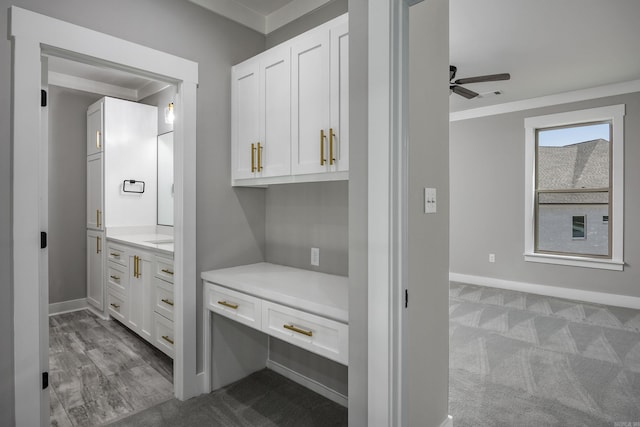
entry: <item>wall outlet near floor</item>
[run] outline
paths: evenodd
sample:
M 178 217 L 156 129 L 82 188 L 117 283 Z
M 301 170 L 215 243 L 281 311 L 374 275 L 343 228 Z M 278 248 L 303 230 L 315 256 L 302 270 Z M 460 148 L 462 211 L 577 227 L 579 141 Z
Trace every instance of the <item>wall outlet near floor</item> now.
M 490 253 L 489 256 L 489 262 L 491 263 L 495 263 L 495 255 L 494 253 Z
M 311 248 L 311 265 L 314 266 L 319 266 L 319 248 Z

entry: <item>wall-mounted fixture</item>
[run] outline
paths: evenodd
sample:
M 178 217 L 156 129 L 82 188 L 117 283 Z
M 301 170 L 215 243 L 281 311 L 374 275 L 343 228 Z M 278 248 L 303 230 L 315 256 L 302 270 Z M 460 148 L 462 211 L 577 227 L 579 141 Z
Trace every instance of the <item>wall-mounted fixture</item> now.
M 174 105 L 172 101 L 171 103 L 169 103 L 167 107 L 166 106 L 164 111 L 165 115 L 165 123 L 168 124 L 173 124 L 174 122 L 175 117 L 174 112 Z

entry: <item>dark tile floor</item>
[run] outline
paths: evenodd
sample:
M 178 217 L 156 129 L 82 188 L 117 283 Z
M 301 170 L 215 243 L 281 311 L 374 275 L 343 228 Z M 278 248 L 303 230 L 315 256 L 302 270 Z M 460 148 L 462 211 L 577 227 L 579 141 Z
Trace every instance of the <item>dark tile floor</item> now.
M 173 397 L 173 361 L 115 320 L 101 320 L 88 310 L 84 310 L 49 317 L 49 345 L 51 420 L 51 426 L 89 426 L 100 425 L 161 403 Z

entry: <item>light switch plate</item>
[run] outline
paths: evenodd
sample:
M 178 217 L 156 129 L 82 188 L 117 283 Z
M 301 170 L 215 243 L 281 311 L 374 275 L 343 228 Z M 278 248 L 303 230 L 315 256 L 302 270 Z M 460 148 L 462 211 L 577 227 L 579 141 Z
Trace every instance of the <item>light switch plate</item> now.
M 312 246 L 311 251 L 311 265 L 315 266 L 319 266 L 319 248 L 313 248 Z
M 436 213 L 437 211 L 436 192 L 436 188 L 424 188 L 424 209 L 425 213 Z

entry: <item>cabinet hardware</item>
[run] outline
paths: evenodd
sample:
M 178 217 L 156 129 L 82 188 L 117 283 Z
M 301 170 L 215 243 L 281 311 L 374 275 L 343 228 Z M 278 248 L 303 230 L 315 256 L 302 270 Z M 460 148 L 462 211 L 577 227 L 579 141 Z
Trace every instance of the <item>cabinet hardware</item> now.
M 164 298 L 160 300 L 162 301 L 162 302 L 168 305 L 173 306 L 174 306 L 174 302 L 168 299 Z
M 259 173 L 262 169 L 262 149 L 264 148 L 258 141 L 257 146 L 257 170 Z
M 99 209 L 97 209 L 96 212 L 96 227 L 99 228 L 101 227 L 101 214 Z
M 169 336 L 163 335 L 162 338 L 163 339 L 172 345 L 174 344 L 174 342 Z
M 251 173 L 254 173 L 256 169 L 255 166 L 255 144 L 252 143 L 251 146 Z
M 100 130 L 96 131 L 96 148 L 99 149 L 101 148 L 100 137 Z
M 114 280 L 119 281 L 120 279 L 120 277 L 115 275 L 110 275 L 110 278 Z
M 174 275 L 174 272 L 168 269 L 162 269 L 161 272 L 171 275 Z
M 299 328 L 293 325 L 285 324 L 283 327 L 294 332 L 302 334 L 309 337 L 312 337 L 313 333 L 312 331 Z
M 335 135 L 333 131 L 333 128 L 329 128 L 329 165 L 333 165 L 335 161 L 334 154 L 334 139 Z
M 98 255 L 101 251 L 100 249 L 101 243 L 101 239 L 98 235 L 96 238 L 96 252 Z
M 119 311 L 120 307 L 121 306 L 113 303 L 110 303 L 110 307 L 111 306 L 115 309 Z
M 237 309 L 239 305 L 237 304 L 228 303 L 227 301 L 218 301 L 218 304 L 234 309 Z
M 134 256 L 134 277 L 136 278 L 140 278 L 141 275 L 139 269 L 139 262 L 140 258 L 138 256 Z
M 323 166 L 324 166 L 326 159 L 325 161 L 324 152 L 324 144 L 325 136 L 324 129 L 323 129 L 321 130 L 320 131 L 320 165 Z
M 121 256 L 119 255 L 121 254 L 112 252 L 109 254 L 113 257 L 119 258 Z

